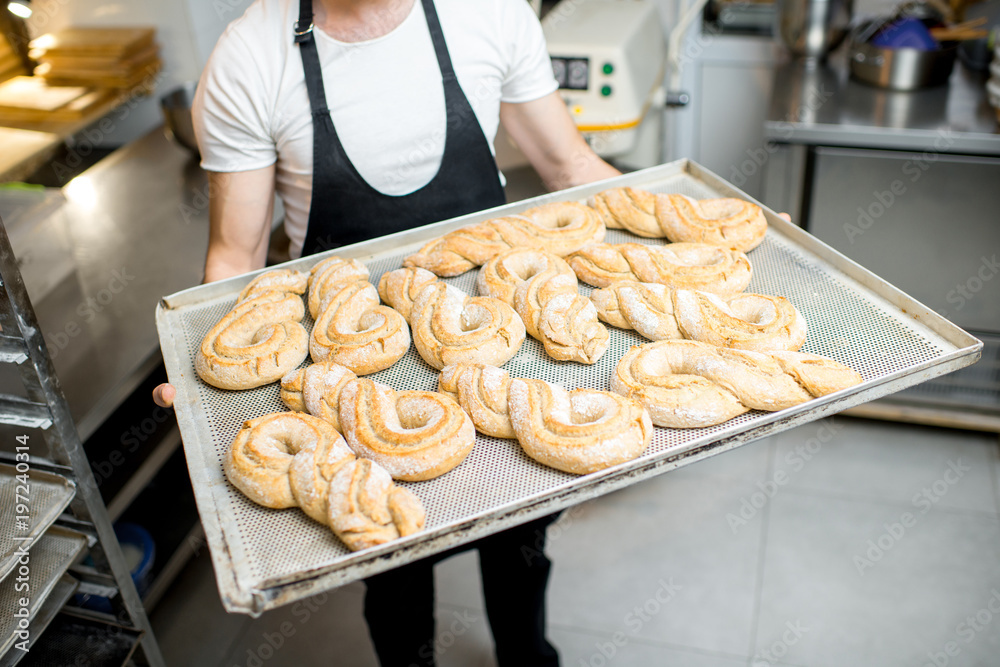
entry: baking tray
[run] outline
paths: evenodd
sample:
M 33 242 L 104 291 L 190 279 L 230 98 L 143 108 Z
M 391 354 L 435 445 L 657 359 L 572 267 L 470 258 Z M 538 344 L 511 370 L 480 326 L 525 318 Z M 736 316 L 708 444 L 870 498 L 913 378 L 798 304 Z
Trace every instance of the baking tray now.
M 434 480 L 407 484 L 425 502 L 428 526 L 421 533 L 362 552 L 351 553 L 325 528 L 296 509 L 270 510 L 253 504 L 225 480 L 221 460 L 244 420 L 283 409 L 277 384 L 242 392 L 218 390 L 198 380 L 192 360 L 204 334 L 233 306 L 237 294 L 256 273 L 204 285 L 165 297 L 157 307 L 156 318 L 168 377 L 177 389 L 175 407 L 194 490 L 225 609 L 253 615 L 516 525 L 765 436 L 835 413 L 975 362 L 983 345 L 978 340 L 765 207 L 770 227 L 764 242 L 749 254 L 755 272 L 748 291 L 785 296 L 803 312 L 810 329 L 803 351 L 827 355 L 860 371 L 863 384 L 777 413 L 751 412 L 714 427 L 690 430 L 657 428 L 646 454 L 635 460 L 582 478 L 545 467 L 524 456 L 516 442 L 478 435 L 475 449 L 461 466 Z M 628 185 L 658 192 L 678 192 L 701 198 L 727 196 L 753 199 L 692 161 L 682 160 L 664 165 L 288 262 L 284 267 L 306 270 L 331 254 L 362 260 L 370 269 L 372 282 L 426 242 L 456 228 L 551 201 L 580 200 L 606 188 Z M 594 366 L 550 360 L 536 341 L 528 338 L 519 354 L 504 366 L 513 377 L 540 378 L 567 386 L 607 389 L 614 365 L 630 346 L 644 342 L 636 333 L 610 327 L 611 347 Z M 401 361 L 371 377 L 396 388 L 435 389 L 437 374 L 412 349 Z M 663 240 L 641 239 L 621 230 L 610 230 L 605 241 L 662 244 Z M 475 270 L 447 281 L 474 294 Z M 582 295 L 592 290 L 581 284 Z
M 29 549 L 32 545 L 60 515 L 75 495 L 75 483 L 61 476 L 35 469 L 29 469 L 29 492 L 26 504 L 28 508 L 28 529 L 17 527 L 15 509 L 19 483 L 16 478 L 17 472 L 15 466 L 2 464 L 0 468 L 0 507 L 2 511 L 0 518 L 0 581 L 16 566 L 19 549 Z
M 29 589 L 23 590 L 24 581 L 19 581 L 13 576 L 0 583 L 0 606 L 5 612 L 0 618 L 0 657 L 4 657 L 9 650 L 20 650 L 12 647 L 20 640 L 17 635 L 18 621 L 14 614 L 23 598 L 28 598 L 29 623 L 34 619 L 61 578 L 87 545 L 87 535 L 53 525 L 29 550 L 28 571 L 26 581 Z M 34 631 L 29 624 L 29 632 L 34 636 Z

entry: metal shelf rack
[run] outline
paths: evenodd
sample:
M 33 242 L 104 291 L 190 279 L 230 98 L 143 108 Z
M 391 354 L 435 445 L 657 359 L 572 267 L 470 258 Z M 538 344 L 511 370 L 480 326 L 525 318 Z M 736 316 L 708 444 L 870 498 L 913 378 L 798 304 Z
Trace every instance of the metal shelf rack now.
M 79 581 L 79 592 L 96 591 L 110 599 L 112 614 L 76 608 L 75 613 L 88 615 L 96 621 L 111 622 L 134 631 L 139 638 L 139 652 L 133 658 L 152 667 L 164 667 L 164 661 L 115 534 L 108 511 L 102 499 L 51 360 L 14 256 L 6 229 L 0 221 L 0 363 L 16 364 L 26 396 L 0 395 L 0 423 L 41 430 L 41 444 L 35 435 L 25 437 L 16 454 L 0 453 L 0 461 L 27 469 L 64 477 L 73 488 L 73 496 L 64 514 L 55 523 L 83 534 L 86 538 L 93 567 L 76 566 L 71 572 Z M 17 503 L 2 506 L 2 524 L 18 531 Z M 48 637 L 34 636 L 42 630 L 31 625 L 33 647 L 44 645 Z M 53 588 L 34 592 L 44 599 Z M 14 657 L 5 654 L 0 659 L 7 665 Z M 24 522 L 23 533 L 29 533 L 31 522 Z M 45 600 L 38 599 L 32 604 L 41 606 Z M 31 506 L 30 482 L 27 502 Z

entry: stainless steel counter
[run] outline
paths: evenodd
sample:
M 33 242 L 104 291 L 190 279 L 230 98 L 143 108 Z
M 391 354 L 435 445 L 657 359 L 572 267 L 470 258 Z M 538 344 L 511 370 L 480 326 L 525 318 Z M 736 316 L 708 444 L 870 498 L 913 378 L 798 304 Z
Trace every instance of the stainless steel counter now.
M 161 361 L 153 313 L 161 296 L 200 283 L 208 237 L 207 180 L 195 157 L 167 140 L 159 129 L 116 152 L 76 178 L 63 189 L 67 202 L 32 231 L 35 241 L 68 248 L 69 273 L 34 305 L 43 333 L 81 438 L 86 439 Z M 16 371 L 0 375 L 2 390 L 19 393 Z
M 1000 155 L 1000 133 L 995 112 L 988 104 L 984 78 L 969 73 L 960 63 L 956 63 L 949 85 L 912 92 L 897 92 L 876 88 L 850 79 L 843 47 L 828 64 L 815 69 L 805 69 L 793 61 L 775 69 L 772 100 L 764 133 L 771 142 L 961 153 L 983 155 Z

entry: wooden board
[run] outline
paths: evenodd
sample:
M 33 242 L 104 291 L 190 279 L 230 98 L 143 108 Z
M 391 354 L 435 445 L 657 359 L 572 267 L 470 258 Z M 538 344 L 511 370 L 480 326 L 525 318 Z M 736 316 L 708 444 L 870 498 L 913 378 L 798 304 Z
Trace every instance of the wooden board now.
M 18 76 L 0 84 L 0 108 L 18 110 L 28 110 L 48 112 L 64 106 L 89 92 L 88 87 L 78 86 L 52 86 L 40 78 L 27 76 Z
M 52 55 L 79 55 L 123 57 L 139 52 L 153 43 L 156 28 L 150 27 L 71 27 L 41 36 L 30 42 L 29 48 L 43 50 Z
M 162 62 L 157 58 L 138 69 L 125 75 L 116 75 L 105 72 L 73 72 L 49 70 L 42 64 L 35 69 L 35 75 L 44 78 L 49 84 L 65 86 L 83 85 L 113 88 L 132 88 L 150 83 L 161 68 Z
M 125 57 L 114 56 L 66 55 L 53 54 L 46 51 L 37 50 L 31 54 L 33 58 L 43 64 L 49 65 L 53 71 L 67 70 L 72 71 L 109 71 L 117 75 L 124 75 L 136 69 L 157 58 L 159 53 L 159 46 L 152 42 L 148 47 Z

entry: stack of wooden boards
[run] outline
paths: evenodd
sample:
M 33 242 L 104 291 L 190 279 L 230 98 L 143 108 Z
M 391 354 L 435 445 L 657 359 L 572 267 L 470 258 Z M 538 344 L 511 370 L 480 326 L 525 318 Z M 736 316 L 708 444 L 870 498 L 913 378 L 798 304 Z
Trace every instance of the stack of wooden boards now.
M 85 85 L 119 89 L 132 89 L 152 79 L 159 71 L 162 65 L 155 39 L 155 29 L 150 27 L 93 28 L 72 27 L 41 36 L 30 43 L 29 56 L 39 63 L 34 73 L 54 85 Z
M 72 27 L 39 37 L 31 42 L 29 56 L 40 63 L 35 69 L 34 76 L 14 76 L 0 83 L 0 122 L 17 123 L 70 122 L 83 118 L 107 103 L 113 97 L 151 89 L 161 66 L 154 28 L 144 27 L 102 28 L 80 28 Z M 6 62 L 0 52 L 0 69 Z

